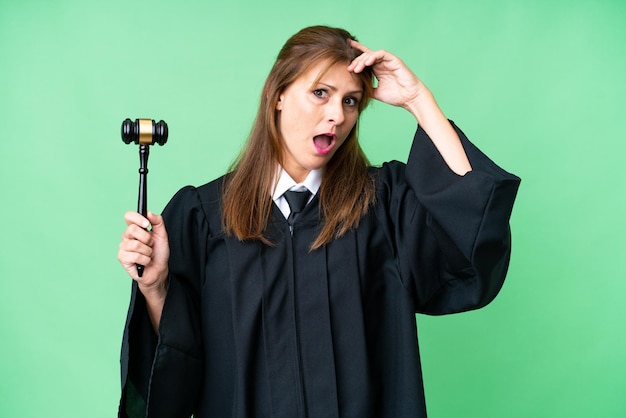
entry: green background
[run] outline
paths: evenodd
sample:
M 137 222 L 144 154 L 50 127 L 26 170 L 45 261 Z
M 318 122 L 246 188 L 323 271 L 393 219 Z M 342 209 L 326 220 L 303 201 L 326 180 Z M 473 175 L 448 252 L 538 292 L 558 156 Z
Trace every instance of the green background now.
M 626 280 L 624 140 L 623 127 L 626 91 L 626 3 L 622 1 L 397 1 L 277 0 L 159 1 L 0 0 L 0 417 L 110 417 L 116 414 L 119 391 L 119 353 L 131 282 L 116 260 L 117 246 L 124 227 L 123 212 L 136 208 L 138 147 L 122 144 L 119 127 L 125 117 L 166 119 L 171 131 L 166 147 L 153 146 L 150 158 L 149 208 L 159 213 L 174 192 L 185 184 L 201 184 L 223 173 L 241 146 L 251 125 L 263 81 L 283 41 L 302 27 L 317 23 L 346 27 L 371 49 L 386 48 L 401 57 L 431 88 L 445 112 L 494 160 L 523 179 L 512 219 L 514 251 L 509 276 L 499 297 L 482 311 L 444 317 L 418 317 L 427 402 L 430 417 L 626 417 Z M 363 114 L 362 142 L 372 161 L 405 160 L 415 125 L 408 112 L 376 103 Z

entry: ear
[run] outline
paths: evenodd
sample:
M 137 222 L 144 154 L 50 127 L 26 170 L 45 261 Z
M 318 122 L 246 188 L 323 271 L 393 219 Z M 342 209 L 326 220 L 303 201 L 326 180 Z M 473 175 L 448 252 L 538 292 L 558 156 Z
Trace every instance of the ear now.
M 282 102 L 283 104 L 282 100 L 283 96 L 281 94 L 281 97 L 280 95 L 276 104 L 276 110 L 282 110 Z

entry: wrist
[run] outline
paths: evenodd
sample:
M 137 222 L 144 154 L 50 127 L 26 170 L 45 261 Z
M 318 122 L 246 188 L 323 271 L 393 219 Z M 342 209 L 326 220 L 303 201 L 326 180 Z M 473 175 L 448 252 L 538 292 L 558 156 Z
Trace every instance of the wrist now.
M 153 283 L 149 284 L 138 283 L 138 287 L 141 292 L 147 300 L 161 301 L 165 299 L 167 292 L 168 278 L 169 272 L 166 268 L 166 270 L 160 274 L 157 279 Z
M 425 117 L 435 109 L 438 109 L 438 106 L 431 91 L 422 83 L 420 82 L 416 93 L 412 99 L 408 100 L 403 107 L 413 115 L 419 123 L 422 123 Z

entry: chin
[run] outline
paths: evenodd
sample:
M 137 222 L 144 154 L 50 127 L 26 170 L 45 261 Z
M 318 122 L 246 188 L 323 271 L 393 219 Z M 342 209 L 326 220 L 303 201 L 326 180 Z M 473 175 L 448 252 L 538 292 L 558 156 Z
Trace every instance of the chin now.
M 325 157 L 319 159 L 322 161 L 316 161 L 309 164 L 309 170 L 318 170 L 323 168 L 327 165 L 330 160 L 330 156 L 323 156 Z

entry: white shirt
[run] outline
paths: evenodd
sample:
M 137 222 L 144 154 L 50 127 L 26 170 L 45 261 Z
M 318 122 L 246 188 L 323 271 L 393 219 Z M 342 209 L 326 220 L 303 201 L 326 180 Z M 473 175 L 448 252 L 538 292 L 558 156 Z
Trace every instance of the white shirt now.
M 290 208 L 284 196 L 285 192 L 290 190 L 297 191 L 303 191 L 308 190 L 312 193 L 307 203 L 311 201 L 318 191 L 321 185 L 323 170 L 312 170 L 302 183 L 296 183 L 283 168 L 279 166 L 278 176 L 280 176 L 272 194 L 273 200 L 281 211 L 285 218 L 288 218 L 290 212 Z

